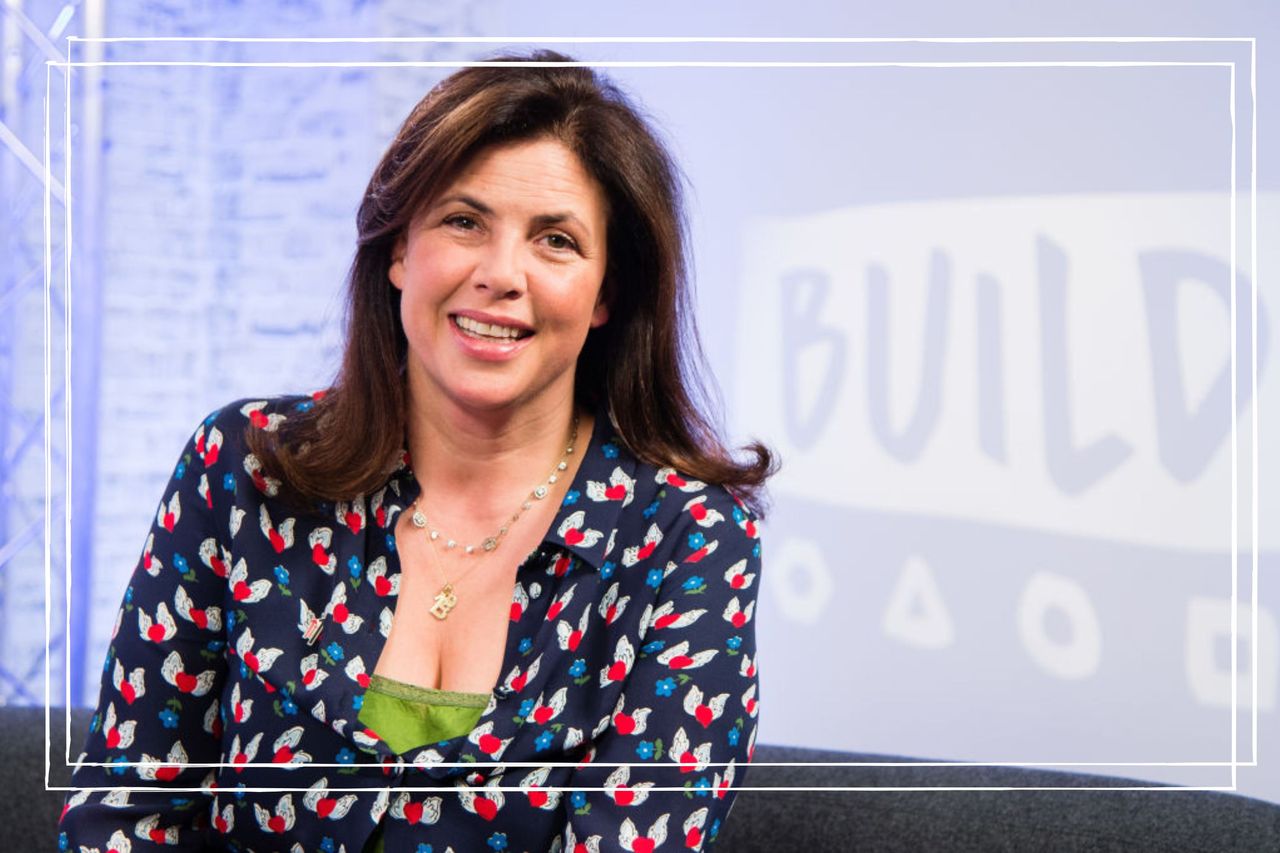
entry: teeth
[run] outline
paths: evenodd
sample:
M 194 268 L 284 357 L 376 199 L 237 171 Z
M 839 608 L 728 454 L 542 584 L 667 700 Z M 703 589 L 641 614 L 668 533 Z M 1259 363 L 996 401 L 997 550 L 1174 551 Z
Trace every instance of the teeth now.
M 474 335 L 505 340 L 513 340 L 519 337 L 521 330 L 514 328 L 495 325 L 477 321 L 461 316 L 455 316 L 454 321 L 459 328 Z

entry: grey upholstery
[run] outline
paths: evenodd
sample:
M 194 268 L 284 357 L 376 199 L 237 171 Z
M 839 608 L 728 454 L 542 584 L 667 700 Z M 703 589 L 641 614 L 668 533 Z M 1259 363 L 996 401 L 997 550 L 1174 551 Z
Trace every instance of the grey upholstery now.
M 1213 853 L 1280 851 L 1280 806 L 1233 795 L 1172 790 L 1167 792 L 1071 792 L 947 791 L 939 792 L 741 791 L 715 849 L 724 853 L 772 853 L 794 851 L 956 851 L 990 853 L 994 851 L 1145 851 Z M 4 827 L 0 850 L 15 851 L 55 850 L 55 827 L 64 794 L 46 790 L 43 777 L 45 732 L 43 708 L 0 708 L 0 771 L 6 796 L 0 797 L 0 826 Z M 913 768 L 778 768 L 753 765 L 738 783 L 757 787 L 840 786 L 1092 787 L 1135 784 L 1128 780 L 1031 770 L 1002 768 L 958 768 L 942 771 Z M 756 762 L 811 762 L 899 760 L 760 744 L 755 753 Z M 63 760 L 62 711 L 52 714 L 53 756 L 50 784 L 66 786 L 70 777 Z M 89 713 L 76 710 L 72 754 L 74 760 L 82 744 Z M 669 846 L 676 850 L 680 827 L 669 827 Z

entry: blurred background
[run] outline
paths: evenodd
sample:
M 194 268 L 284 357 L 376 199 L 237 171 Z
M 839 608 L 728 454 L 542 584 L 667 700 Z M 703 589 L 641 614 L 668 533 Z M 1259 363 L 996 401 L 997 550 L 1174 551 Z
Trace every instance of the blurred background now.
M 122 593 L 181 445 L 205 413 L 235 398 L 314 390 L 329 383 L 341 343 L 342 285 L 353 251 L 355 208 L 373 165 L 409 108 L 450 69 L 412 63 L 478 60 L 504 47 L 557 48 L 605 69 L 649 114 L 686 172 L 699 323 L 730 438 L 768 441 L 784 458 L 766 527 L 758 622 L 763 742 L 978 762 L 1023 762 L 1200 786 L 1228 785 L 1280 803 L 1277 693 L 1280 641 L 1276 339 L 1280 262 L 1272 236 L 1280 224 L 1280 183 L 1267 168 L 1278 110 L 1277 15 L 1263 2 L 1101 4 L 1015 9 L 1003 3 L 760 3 L 729 16 L 658 1 L 632 11 L 578 2 L 535 7 L 511 2 L 78 2 L 2 0 L 0 47 L 0 704 L 90 703 Z M 1024 42 L 688 43 L 583 42 L 565 39 L 598 36 L 1040 38 Z M 1058 41 L 1065 36 L 1257 37 L 1256 66 L 1249 42 Z M 200 41 L 209 37 L 366 38 L 367 42 Z M 387 38 L 489 36 L 486 42 L 387 42 Z M 176 42 L 69 41 L 156 36 L 196 39 Z

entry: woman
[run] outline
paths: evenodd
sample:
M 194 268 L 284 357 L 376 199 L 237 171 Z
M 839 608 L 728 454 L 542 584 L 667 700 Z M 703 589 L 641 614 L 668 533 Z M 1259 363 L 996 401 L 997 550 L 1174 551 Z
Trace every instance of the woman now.
M 179 461 L 123 605 L 76 787 L 61 823 L 63 848 L 121 850 L 151 842 L 244 850 L 401 851 L 706 849 L 719 833 L 755 739 L 757 689 L 753 613 L 760 559 L 753 509 L 773 465 L 767 449 L 754 444 L 749 464 L 733 460 L 696 407 L 687 381 L 683 236 L 675 169 L 662 146 L 619 92 L 586 68 L 498 66 L 459 70 L 416 106 L 375 171 L 358 214 L 359 247 L 350 278 L 347 347 L 338 380 L 324 395 L 233 402 L 202 421 Z M 541 53 L 512 59 L 561 62 L 567 57 Z

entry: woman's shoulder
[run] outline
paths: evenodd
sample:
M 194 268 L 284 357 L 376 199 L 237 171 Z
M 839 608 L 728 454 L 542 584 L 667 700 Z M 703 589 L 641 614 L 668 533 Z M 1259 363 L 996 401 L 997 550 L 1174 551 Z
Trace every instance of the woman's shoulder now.
M 251 426 L 272 432 L 289 419 L 310 411 L 324 395 L 323 390 L 312 393 L 246 397 L 230 401 L 216 408 L 205 417 L 201 424 L 207 428 L 215 427 L 223 431 Z

